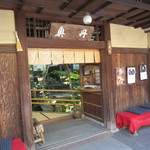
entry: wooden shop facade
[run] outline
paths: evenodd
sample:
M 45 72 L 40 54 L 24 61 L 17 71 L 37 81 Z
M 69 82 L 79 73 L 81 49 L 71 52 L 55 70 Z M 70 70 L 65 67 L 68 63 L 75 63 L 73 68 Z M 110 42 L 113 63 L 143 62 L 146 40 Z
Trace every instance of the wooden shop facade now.
M 0 20 L 3 20 L 0 24 L 0 84 L 0 139 L 11 137 L 21 137 L 29 150 L 34 148 L 32 117 L 32 106 L 29 73 L 29 63 L 36 59 L 34 54 L 38 52 L 38 57 L 40 52 L 46 51 L 44 56 L 42 57 L 47 58 L 47 51 L 56 52 L 59 56 L 63 51 L 63 58 L 69 54 L 69 58 L 63 61 L 72 61 L 71 56 L 76 56 L 73 63 L 77 63 L 81 64 L 81 89 L 84 113 L 86 115 L 103 123 L 105 127 L 112 130 L 116 130 L 116 114 L 130 108 L 145 104 L 150 103 L 150 33 L 141 28 L 122 25 L 104 21 L 100 23 L 96 23 L 91 25 L 84 25 L 74 19 L 73 18 L 71 24 L 64 18 L 56 17 L 58 16 L 51 17 L 37 13 L 29 13 L 24 11 L 0 9 Z M 80 38 L 73 34 L 75 30 L 84 30 L 91 31 L 89 38 L 83 40 L 80 35 Z M 66 30 L 61 30 L 61 33 L 67 34 L 67 28 L 70 35 L 64 40 L 62 35 L 59 39 L 59 37 L 55 36 L 59 32 L 56 32 L 61 27 L 65 28 L 64 24 L 68 25 Z M 87 89 L 83 88 L 86 85 L 93 85 L 93 84 L 98 86 L 98 88 Z M 55 32 L 52 28 L 53 24 L 55 21 L 54 28 L 58 27 Z M 141 68 L 145 67 L 145 72 L 143 75 Z M 113 3 L 114 2 L 107 1 L 107 6 Z M 0 3 L 0 8 L 3 8 L 4 4 Z M 100 80 L 96 80 L 96 76 L 100 77 Z M 17 47 L 20 41 L 21 47 Z M 93 40 L 89 40 L 92 36 L 93 36 Z

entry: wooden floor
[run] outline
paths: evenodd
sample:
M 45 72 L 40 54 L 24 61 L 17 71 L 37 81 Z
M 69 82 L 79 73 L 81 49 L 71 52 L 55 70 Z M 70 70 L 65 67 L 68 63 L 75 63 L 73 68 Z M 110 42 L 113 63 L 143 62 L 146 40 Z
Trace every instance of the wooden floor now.
M 46 124 L 54 123 L 57 122 L 68 119 L 72 119 L 72 117 L 71 113 L 65 113 L 51 112 L 45 112 L 41 111 L 43 112 L 33 111 L 32 113 L 32 117 L 35 118 L 41 123 L 45 125 Z

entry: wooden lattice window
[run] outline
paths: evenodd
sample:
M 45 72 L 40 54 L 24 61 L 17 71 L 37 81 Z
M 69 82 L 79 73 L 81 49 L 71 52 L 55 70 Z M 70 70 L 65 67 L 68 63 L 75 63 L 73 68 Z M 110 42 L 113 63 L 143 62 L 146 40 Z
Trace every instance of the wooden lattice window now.
M 33 18 L 26 18 L 26 25 L 27 37 L 43 38 L 47 38 L 49 37 L 50 25 L 50 21 L 46 20 L 42 20 Z
M 26 27 L 27 37 L 43 38 L 49 38 L 50 32 L 50 25 L 52 23 L 48 20 L 43 20 L 35 18 L 26 18 Z M 92 41 L 100 41 L 104 40 L 103 31 L 103 26 L 95 26 L 94 28 L 94 32 L 91 38 Z

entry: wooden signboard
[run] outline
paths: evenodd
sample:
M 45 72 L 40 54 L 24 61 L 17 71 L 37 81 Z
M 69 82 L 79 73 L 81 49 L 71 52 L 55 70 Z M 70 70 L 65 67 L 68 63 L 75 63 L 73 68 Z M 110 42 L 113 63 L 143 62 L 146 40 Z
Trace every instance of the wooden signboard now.
M 54 39 L 58 39 L 73 40 L 77 40 L 88 41 L 90 40 L 94 30 L 94 27 L 92 26 L 77 25 L 73 24 L 57 23 L 51 23 L 50 36 L 50 38 Z

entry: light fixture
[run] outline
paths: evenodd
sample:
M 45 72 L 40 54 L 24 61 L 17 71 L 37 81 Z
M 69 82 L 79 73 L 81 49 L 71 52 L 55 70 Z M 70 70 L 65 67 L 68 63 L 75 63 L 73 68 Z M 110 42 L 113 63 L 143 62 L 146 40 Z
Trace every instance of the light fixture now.
M 92 22 L 92 18 L 90 14 L 87 12 L 85 16 L 83 18 L 83 23 L 86 24 L 90 24 Z

